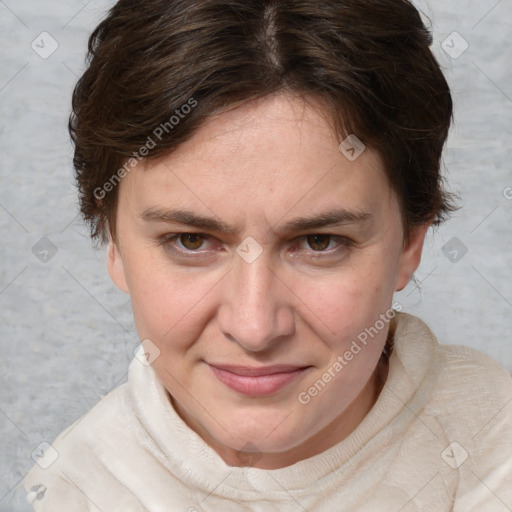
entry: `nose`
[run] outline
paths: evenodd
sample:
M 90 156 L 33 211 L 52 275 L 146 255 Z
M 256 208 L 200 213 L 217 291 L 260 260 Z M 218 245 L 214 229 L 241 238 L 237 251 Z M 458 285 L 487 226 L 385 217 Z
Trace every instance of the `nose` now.
M 295 320 L 293 312 L 292 293 L 269 266 L 263 255 L 254 262 L 248 263 L 241 258 L 235 258 L 234 266 L 227 276 L 223 291 L 222 303 L 219 308 L 218 319 L 220 329 L 225 336 L 232 341 L 237 343 L 248 352 L 260 352 L 264 351 L 279 341 L 294 334 L 295 330 Z

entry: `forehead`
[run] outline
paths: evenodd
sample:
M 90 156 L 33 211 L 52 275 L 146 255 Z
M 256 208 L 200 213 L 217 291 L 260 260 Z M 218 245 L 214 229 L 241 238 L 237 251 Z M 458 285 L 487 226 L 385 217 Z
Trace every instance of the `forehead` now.
M 322 154 L 326 155 L 338 144 L 336 136 L 326 121 L 326 115 L 317 100 L 303 98 L 282 93 L 254 100 L 212 116 L 205 122 L 189 141 L 181 145 L 172 154 L 172 162 L 174 167 L 191 162 L 207 162 L 204 168 L 220 167 L 224 172 L 233 171 L 233 178 L 240 178 L 246 168 L 251 169 L 258 165 L 258 161 L 265 161 L 269 172 L 285 169 L 288 173 L 294 168 L 298 169 L 299 165 L 289 165 L 284 168 L 278 165 L 282 158 L 300 160 L 305 164 Z M 275 160 L 275 165 L 268 166 L 270 159 Z M 262 173 L 250 173 L 253 179 Z
M 140 209 L 185 206 L 199 210 L 203 213 L 257 215 L 275 221 L 293 210 L 297 213 L 309 213 L 321 206 L 376 213 L 391 196 L 380 157 L 376 152 L 368 148 L 353 162 L 339 148 L 340 141 L 333 131 L 320 103 L 310 100 L 280 94 L 251 102 L 235 109 L 224 112 L 210 119 L 187 141 L 166 157 L 155 160 L 147 160 L 122 180 L 120 204 L 129 197 L 130 203 Z

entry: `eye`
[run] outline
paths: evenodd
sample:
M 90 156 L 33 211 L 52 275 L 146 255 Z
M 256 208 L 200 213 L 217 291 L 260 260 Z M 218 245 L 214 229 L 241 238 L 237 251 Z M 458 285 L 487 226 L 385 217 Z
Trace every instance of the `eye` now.
M 186 249 L 192 251 L 200 249 L 203 244 L 205 240 L 203 236 L 197 233 L 186 233 L 178 235 L 177 237 L 182 246 Z
M 297 243 L 292 250 L 296 256 L 300 256 L 312 259 L 329 258 L 344 257 L 349 249 L 355 246 L 355 242 L 345 237 L 328 234 L 313 234 L 301 236 L 297 239 Z
M 159 244 L 167 250 L 175 253 L 184 255 L 187 254 L 192 255 L 196 253 L 204 253 L 208 247 L 204 247 L 208 241 L 208 237 L 199 233 L 175 233 L 165 235 L 160 239 Z
M 332 236 L 323 234 L 317 234 L 313 235 L 307 235 L 306 239 L 308 246 L 315 251 L 325 251 L 329 246 L 332 240 Z

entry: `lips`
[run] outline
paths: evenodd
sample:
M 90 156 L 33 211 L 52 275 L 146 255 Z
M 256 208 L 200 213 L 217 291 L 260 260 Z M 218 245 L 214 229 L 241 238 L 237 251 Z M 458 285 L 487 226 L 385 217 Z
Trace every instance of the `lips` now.
M 275 365 L 263 367 L 257 367 L 209 364 L 209 366 L 216 378 L 229 388 L 239 393 L 250 396 L 262 396 L 275 394 L 299 378 L 308 370 L 309 366 Z

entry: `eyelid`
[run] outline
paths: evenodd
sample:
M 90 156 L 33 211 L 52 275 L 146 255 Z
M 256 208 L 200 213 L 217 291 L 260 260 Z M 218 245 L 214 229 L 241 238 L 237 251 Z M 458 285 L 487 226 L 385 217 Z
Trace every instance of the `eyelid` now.
M 197 235 L 201 237 L 207 242 L 214 238 L 210 235 L 201 232 L 186 231 L 182 232 L 164 234 L 159 240 L 158 245 L 181 256 L 188 257 L 194 257 L 213 252 L 211 248 L 201 248 L 194 250 L 182 248 L 175 242 L 183 235 Z M 355 241 L 343 236 L 326 233 L 316 232 L 298 236 L 291 241 L 299 244 L 311 236 L 325 236 L 330 237 L 330 241 L 337 241 L 336 247 L 320 251 L 316 251 L 312 249 L 298 249 L 298 251 L 307 252 L 309 257 L 318 258 L 333 256 L 347 249 L 356 245 Z
M 310 236 L 326 236 L 331 238 L 330 242 L 333 241 L 338 242 L 335 248 L 328 249 L 321 251 L 316 251 L 312 249 L 306 250 L 316 256 L 321 256 L 322 254 L 331 255 L 339 251 L 343 248 L 351 247 L 356 245 L 354 241 L 346 237 L 338 235 L 334 235 L 329 233 L 313 233 L 311 234 L 303 235 L 295 239 L 299 241 L 305 241 Z
M 209 235 L 203 233 L 197 232 L 191 232 L 187 231 L 185 232 L 171 233 L 161 236 L 158 245 L 163 247 L 176 253 L 183 255 L 194 255 L 201 254 L 207 251 L 204 249 L 191 250 L 177 246 L 176 246 L 175 242 L 183 235 L 197 235 L 201 237 L 206 241 L 211 238 Z

